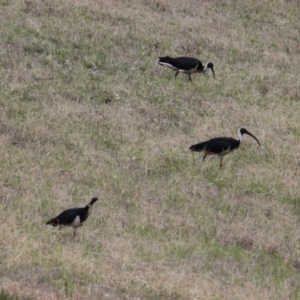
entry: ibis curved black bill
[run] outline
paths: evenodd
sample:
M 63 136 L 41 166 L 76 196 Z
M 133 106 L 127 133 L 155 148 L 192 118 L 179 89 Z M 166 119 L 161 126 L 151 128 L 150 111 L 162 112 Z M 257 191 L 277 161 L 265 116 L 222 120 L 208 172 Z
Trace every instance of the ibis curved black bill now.
M 211 69 L 215 80 L 215 73 L 213 68 L 211 68 Z
M 214 78 L 215 78 L 214 66 L 212 62 L 209 62 L 208 64 L 207 62 L 206 69 L 210 68 L 213 74 Z
M 252 134 L 248 131 L 247 131 L 243 133 L 247 134 L 256 140 L 260 147 L 261 145 L 258 139 Z

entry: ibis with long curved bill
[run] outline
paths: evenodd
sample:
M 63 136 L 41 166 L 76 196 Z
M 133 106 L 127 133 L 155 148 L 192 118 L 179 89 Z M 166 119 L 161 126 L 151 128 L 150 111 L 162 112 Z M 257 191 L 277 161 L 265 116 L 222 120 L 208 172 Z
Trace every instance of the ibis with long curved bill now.
M 73 237 L 77 236 L 76 235 L 76 229 L 81 226 L 82 226 L 89 216 L 91 212 L 93 204 L 99 199 L 96 197 L 93 197 L 87 206 L 83 207 L 67 209 L 54 218 L 50 220 L 46 223 L 47 225 L 58 226 L 59 228 L 62 226 L 70 226 L 74 228 Z
M 260 147 L 260 143 L 258 140 L 254 135 L 244 128 L 240 128 L 238 131 L 238 140 L 235 139 L 231 137 L 218 137 L 196 144 L 193 145 L 188 148 L 192 151 L 199 152 L 204 152 L 204 155 L 202 161 L 204 161 L 207 156 L 210 155 L 218 155 L 220 158 L 220 167 L 222 167 L 222 161 L 224 156 L 228 154 L 234 150 L 238 149 L 242 141 L 242 138 L 244 134 L 250 135 L 250 136 L 256 140 Z
M 196 73 L 202 73 L 206 71 L 207 69 L 211 69 L 212 72 L 215 79 L 215 77 L 214 66 L 212 62 L 208 62 L 204 66 L 201 61 L 196 58 L 192 57 L 178 57 L 174 58 L 167 56 L 165 57 L 159 57 L 159 59 L 158 64 L 169 68 L 176 72 L 175 75 L 175 79 L 179 73 L 183 73 L 188 75 L 190 81 L 192 81 L 191 76 L 191 74 Z

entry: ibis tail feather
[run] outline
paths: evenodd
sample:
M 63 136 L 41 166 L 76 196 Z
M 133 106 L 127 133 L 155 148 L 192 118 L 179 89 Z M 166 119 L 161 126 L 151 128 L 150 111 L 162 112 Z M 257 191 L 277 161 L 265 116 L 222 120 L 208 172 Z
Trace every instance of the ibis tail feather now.
M 200 152 L 202 151 L 205 150 L 207 144 L 206 142 L 202 142 L 202 143 L 195 144 L 189 147 L 191 148 L 189 148 L 191 151 Z
M 59 224 L 59 219 L 58 218 L 54 218 L 50 220 L 45 224 L 47 225 L 58 226 Z

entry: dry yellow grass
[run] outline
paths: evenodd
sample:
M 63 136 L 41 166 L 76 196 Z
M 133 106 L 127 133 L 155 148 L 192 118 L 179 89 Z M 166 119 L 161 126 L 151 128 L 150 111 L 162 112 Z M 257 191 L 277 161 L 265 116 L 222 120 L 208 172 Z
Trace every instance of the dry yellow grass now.
M 300 209 L 299 176 L 300 155 L 299 88 L 300 43 L 299 4 L 297 0 L 251 1 L 139 0 L 27 1 L 3 0 L 0 6 L 0 114 L 1 189 L 0 194 L 0 286 L 11 292 L 37 299 L 300 299 L 299 216 Z M 224 168 L 220 171 L 218 158 L 210 157 L 203 164 L 201 155 L 189 153 L 189 145 L 220 135 L 236 137 L 239 127 L 246 127 L 260 140 L 262 147 L 246 136 L 240 149 L 224 158 Z M 215 64 L 216 80 L 210 74 L 194 75 L 192 84 L 183 74 L 174 79 L 174 73 L 157 65 L 157 57 L 162 55 L 190 55 Z M 44 225 L 49 218 L 66 208 L 85 205 L 93 195 L 99 197 L 91 215 L 74 240 L 70 229 L 58 231 Z

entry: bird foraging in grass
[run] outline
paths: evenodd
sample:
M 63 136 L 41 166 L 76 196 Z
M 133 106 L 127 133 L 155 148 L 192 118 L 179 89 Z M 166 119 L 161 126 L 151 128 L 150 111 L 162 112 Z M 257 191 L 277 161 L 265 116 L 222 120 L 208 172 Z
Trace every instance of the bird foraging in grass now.
M 50 220 L 45 224 L 47 225 L 58 226 L 59 228 L 62 226 L 70 226 L 74 228 L 73 237 L 77 236 L 76 235 L 76 229 L 81 226 L 83 225 L 83 224 L 87 219 L 91 212 L 93 204 L 99 199 L 95 197 L 93 197 L 87 206 L 83 207 L 67 209 L 54 218 Z
M 168 56 L 164 57 L 159 57 L 158 65 L 159 64 L 169 68 L 176 72 L 175 75 L 175 79 L 179 73 L 183 73 L 188 75 L 190 81 L 192 82 L 191 75 L 191 74 L 196 73 L 200 73 L 204 72 L 208 69 L 211 69 L 214 77 L 215 78 L 214 66 L 212 62 L 208 62 L 207 64 L 203 65 L 201 61 L 196 58 L 190 57 L 178 57 L 174 58 Z
M 204 161 L 207 156 L 210 155 L 218 155 L 220 158 L 220 167 L 222 167 L 222 161 L 224 156 L 236 149 L 238 149 L 242 141 L 242 137 L 244 133 L 245 134 L 249 135 L 256 140 L 260 147 L 260 143 L 256 137 L 244 128 L 240 128 L 238 131 L 238 140 L 235 139 L 230 137 L 218 137 L 190 146 L 189 150 L 199 152 L 204 152 L 203 160 L 201 161 Z

